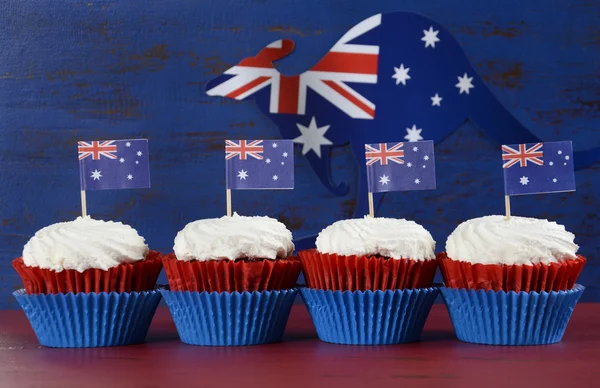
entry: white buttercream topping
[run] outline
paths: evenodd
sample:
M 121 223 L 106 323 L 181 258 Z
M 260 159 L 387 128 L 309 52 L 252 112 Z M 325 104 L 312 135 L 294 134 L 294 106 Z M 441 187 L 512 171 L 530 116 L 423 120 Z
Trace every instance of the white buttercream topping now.
M 564 226 L 542 219 L 519 217 L 511 217 L 508 221 L 505 216 L 496 215 L 472 219 L 460 224 L 448 238 L 446 245 L 446 252 L 449 258 L 460 261 L 485 264 L 515 264 L 520 265 L 536 263 L 548 264 L 575 258 L 579 247 L 574 242 L 574 234 L 566 231 Z
M 53 270 L 59 272 L 66 269 L 82 272 L 91 268 L 106 270 L 122 263 L 132 263 L 144 259 L 148 252 L 148 248 L 143 237 L 139 236 L 136 230 L 129 226 L 118 222 L 95 220 L 88 217 L 84 218 L 80 217 L 73 221 L 57 223 L 43 228 L 37 232 L 24 246 L 23 255 L 24 265 Z
M 367 216 L 360 219 L 351 219 L 338 221 L 322 230 L 317 237 L 316 244 L 317 250 L 322 253 L 333 253 L 346 256 L 354 255 L 363 256 L 378 255 L 397 259 L 404 258 L 416 260 L 434 259 L 435 242 L 429 232 L 417 223 L 403 219 L 381 218 L 372 218 Z
M 174 244 L 174 251 L 178 259 L 183 261 L 198 260 L 202 261 L 227 259 L 231 260 L 242 259 L 268 259 L 285 258 L 292 254 L 294 247 L 292 240 L 292 234 L 284 224 L 272 218 L 264 216 L 245 217 L 235 214 L 230 217 L 226 216 L 221 218 L 200 220 L 189 223 L 177 234 Z

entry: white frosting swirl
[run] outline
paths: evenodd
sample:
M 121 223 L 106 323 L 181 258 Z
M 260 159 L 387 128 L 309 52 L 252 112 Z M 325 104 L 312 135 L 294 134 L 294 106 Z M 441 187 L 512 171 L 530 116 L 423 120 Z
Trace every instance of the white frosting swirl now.
M 73 221 L 57 223 L 41 229 L 24 245 L 23 256 L 24 264 L 31 267 L 36 267 L 53 270 L 57 272 L 64 270 L 75 270 L 82 272 L 91 268 L 106 270 L 122 263 L 132 263 L 144 259 L 148 252 L 148 248 L 143 237 L 139 236 L 136 230 L 129 226 L 118 222 L 95 220 L 88 217 L 84 218 L 80 217 Z
M 250 217 L 240 216 L 236 213 L 230 217 L 226 216 L 216 219 L 207 219 L 195 221 L 188 224 L 177 235 L 174 242 L 174 251 L 178 259 L 184 261 L 197 260 L 202 261 L 227 259 L 231 260 L 242 259 L 268 259 L 285 258 L 292 254 L 294 247 L 292 240 L 292 234 L 284 224 L 272 218 L 256 216 Z
M 347 256 L 354 255 L 361 256 L 377 255 L 397 259 L 404 258 L 416 260 L 423 260 L 434 259 L 435 242 L 429 232 L 417 223 L 403 219 L 381 218 L 372 218 L 368 216 L 361 219 L 351 219 L 338 221 L 322 230 L 317 237 L 316 244 L 317 250 L 322 253 L 333 253 Z
M 504 216 L 494 215 L 469 220 L 460 224 L 447 239 L 446 252 L 449 258 L 470 263 L 520 265 L 539 263 L 547 264 L 575 258 L 579 247 L 574 242 L 574 234 L 566 231 L 564 226 L 547 220 L 512 216 L 508 221 Z

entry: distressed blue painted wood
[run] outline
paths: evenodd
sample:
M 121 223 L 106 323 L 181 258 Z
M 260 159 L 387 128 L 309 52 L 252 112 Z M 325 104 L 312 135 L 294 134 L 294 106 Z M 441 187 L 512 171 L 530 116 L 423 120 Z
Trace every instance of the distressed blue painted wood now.
M 576 149 L 599 147 L 600 87 L 600 27 L 597 22 L 600 5 L 591 1 L 507 1 L 497 4 L 468 0 L 457 3 L 393 1 L 352 2 L 283 0 L 276 2 L 206 0 L 202 2 L 165 1 L 145 2 L 41 0 L 0 1 L 0 93 L 0 308 L 16 308 L 10 292 L 21 283 L 9 264 L 35 230 L 51 223 L 74 218 L 79 212 L 76 140 L 148 137 L 151 155 L 152 189 L 88 192 L 88 210 L 94 217 L 129 222 L 145 236 L 152 248 L 169 252 L 176 232 L 193 219 L 221 216 L 225 212 L 223 138 L 278 138 L 278 129 L 251 104 L 207 97 L 203 91 L 205 83 L 244 57 L 249 56 L 276 39 L 291 38 L 296 42 L 295 52 L 276 65 L 285 74 L 297 74 L 314 65 L 348 28 L 373 13 L 402 9 L 422 13 L 448 28 L 462 45 L 470 61 L 506 108 L 537 136 L 547 141 L 571 138 Z M 430 230 L 442 250 L 446 237 L 460 221 L 481 215 L 503 213 L 503 182 L 498 160 L 498 144 L 468 122 L 436 146 L 438 190 L 385 194 L 378 214 L 413 219 Z M 283 220 L 299 238 L 314 233 L 335 220 L 350 216 L 355 206 L 357 175 L 350 149 L 335 149 L 332 170 L 335 182 L 347 181 L 351 189 L 345 196 L 336 196 L 324 187 L 297 149 L 296 190 L 235 192 L 233 198 L 234 210 L 244 214 L 266 214 Z M 600 301 L 600 227 L 600 166 L 596 164 L 576 172 L 577 192 L 513 198 L 512 214 L 548 218 L 560 222 L 577 235 L 576 240 L 589 260 L 580 281 L 588 287 L 582 299 Z

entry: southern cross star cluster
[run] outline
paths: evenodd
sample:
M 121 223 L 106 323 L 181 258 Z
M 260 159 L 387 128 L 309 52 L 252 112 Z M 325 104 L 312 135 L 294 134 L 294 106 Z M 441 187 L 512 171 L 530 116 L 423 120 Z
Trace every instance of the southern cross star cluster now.
M 410 67 L 407 67 L 404 63 L 400 63 L 399 66 L 393 68 L 393 75 L 391 76 L 397 86 L 406 86 L 408 81 L 412 79 L 410 72 Z M 475 87 L 473 84 L 473 77 L 470 77 L 466 72 L 461 76 L 460 74 L 456 75 L 456 80 L 458 81 L 455 85 L 458 95 L 463 94 L 463 93 L 468 95 L 471 89 Z M 430 48 L 435 50 L 436 44 L 441 42 L 441 40 L 438 36 L 440 30 L 434 30 L 432 26 L 427 30 L 423 30 L 423 35 L 421 39 L 424 43 L 424 49 Z M 413 142 L 423 140 L 421 135 L 422 129 L 413 124 L 412 127 L 407 127 L 406 129 L 407 135 L 403 138 L 409 142 Z M 441 107 L 444 99 L 437 91 L 430 98 L 432 107 Z M 448 98 L 453 98 L 456 96 L 451 96 Z

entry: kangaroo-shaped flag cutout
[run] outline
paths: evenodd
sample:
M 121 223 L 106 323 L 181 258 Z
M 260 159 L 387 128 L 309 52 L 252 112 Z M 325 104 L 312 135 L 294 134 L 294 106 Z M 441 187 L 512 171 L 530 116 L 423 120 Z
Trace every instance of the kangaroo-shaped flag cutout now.
M 359 193 L 355 215 L 365 215 L 368 210 L 364 144 L 383 143 L 400 137 L 409 142 L 424 140 L 439 142 L 470 118 L 489 136 L 500 144 L 538 143 L 543 141 L 529 131 L 497 100 L 471 65 L 455 38 L 437 22 L 423 16 L 407 12 L 394 12 L 374 15 L 353 26 L 313 68 L 293 77 L 281 74 L 273 67 L 273 62 L 290 54 L 294 47 L 293 41 L 285 39 L 272 42 L 255 56 L 244 59 L 207 84 L 206 91 L 210 96 L 220 96 L 243 100 L 254 99 L 258 108 L 277 125 L 283 138 L 290 139 L 302 146 L 302 152 L 324 186 L 337 195 L 343 195 L 348 191 L 345 183 L 335 184 L 331 176 L 331 148 L 350 143 L 359 169 Z M 600 147 L 584 151 L 574 152 L 575 168 L 582 168 L 600 160 Z

